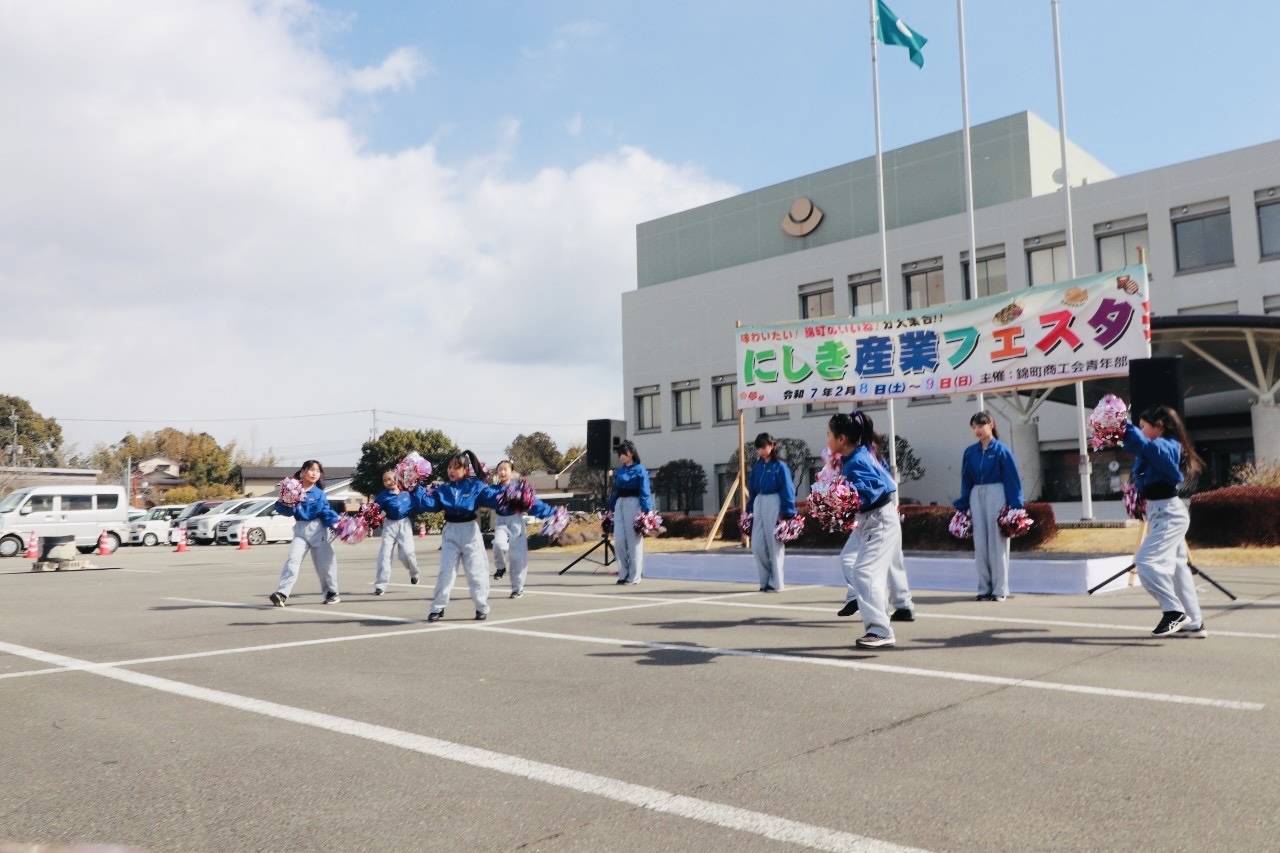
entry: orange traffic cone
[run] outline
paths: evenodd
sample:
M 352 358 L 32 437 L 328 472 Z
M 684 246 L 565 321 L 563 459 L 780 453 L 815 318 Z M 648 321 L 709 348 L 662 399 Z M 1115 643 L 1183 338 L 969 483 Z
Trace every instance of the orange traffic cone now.
M 249 530 L 247 525 L 242 525 L 240 535 L 238 550 L 249 550 Z
M 38 548 L 38 538 L 36 535 L 35 531 L 32 531 L 28 541 L 27 549 L 24 555 L 24 559 L 37 559 L 39 555 Z
M 186 540 L 185 529 L 179 527 L 177 530 L 177 545 L 176 543 L 175 553 L 185 552 L 188 551 Z
M 425 523 L 420 523 L 418 531 L 418 538 L 425 538 L 426 534 L 426 528 Z
M 98 542 L 98 547 L 97 554 L 100 556 L 110 556 L 112 552 L 109 546 L 108 532 L 104 529 L 100 535 Z

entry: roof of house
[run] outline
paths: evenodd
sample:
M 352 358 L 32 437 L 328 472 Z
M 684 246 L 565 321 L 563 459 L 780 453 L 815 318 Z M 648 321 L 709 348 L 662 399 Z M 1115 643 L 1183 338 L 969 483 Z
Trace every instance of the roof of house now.
M 299 469 L 295 466 L 243 466 L 241 470 L 243 480 L 266 480 L 273 479 L 278 480 L 293 476 Z M 333 466 L 325 469 L 324 480 L 328 482 L 354 477 L 356 468 L 350 466 L 344 467 Z

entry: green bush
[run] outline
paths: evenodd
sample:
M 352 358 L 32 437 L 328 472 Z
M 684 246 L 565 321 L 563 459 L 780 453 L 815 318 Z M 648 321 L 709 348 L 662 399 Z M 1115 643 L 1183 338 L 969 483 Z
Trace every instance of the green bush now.
M 1187 538 L 1189 544 L 1202 547 L 1271 546 L 1280 545 L 1280 488 L 1264 486 L 1229 486 L 1224 488 L 1193 495 L 1190 504 L 1190 526 Z

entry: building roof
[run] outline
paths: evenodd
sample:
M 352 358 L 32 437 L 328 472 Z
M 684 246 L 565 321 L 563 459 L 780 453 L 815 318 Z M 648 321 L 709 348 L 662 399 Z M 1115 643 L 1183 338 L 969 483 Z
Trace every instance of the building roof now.
M 242 466 L 241 473 L 243 480 L 278 480 L 293 476 L 298 470 L 298 466 Z M 331 466 L 326 468 L 324 478 L 326 483 L 342 479 L 355 477 L 355 467 L 348 466 L 344 467 Z

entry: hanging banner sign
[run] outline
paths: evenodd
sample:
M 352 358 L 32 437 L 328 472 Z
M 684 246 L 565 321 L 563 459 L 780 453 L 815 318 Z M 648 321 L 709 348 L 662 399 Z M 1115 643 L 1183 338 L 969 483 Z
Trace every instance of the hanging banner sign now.
M 873 401 L 1055 385 L 1098 377 L 1127 374 L 1130 359 L 1150 357 L 1150 311 L 1145 264 L 1064 282 L 924 309 L 865 318 L 820 318 L 737 329 L 738 409 L 814 402 Z

